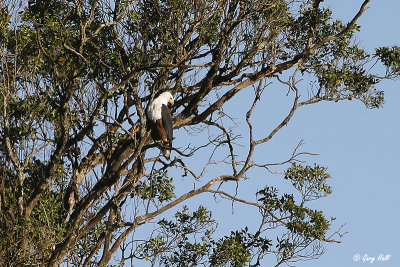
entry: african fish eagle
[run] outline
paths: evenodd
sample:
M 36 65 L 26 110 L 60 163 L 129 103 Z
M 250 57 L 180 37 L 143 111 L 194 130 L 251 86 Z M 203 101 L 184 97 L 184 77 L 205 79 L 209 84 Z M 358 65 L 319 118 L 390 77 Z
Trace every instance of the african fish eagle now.
M 168 107 L 168 103 L 173 104 L 174 102 L 173 95 L 169 92 L 162 92 L 159 96 L 149 103 L 147 110 L 147 115 L 149 124 L 151 131 L 151 135 L 154 141 L 159 143 L 164 147 L 160 149 L 165 157 L 165 158 L 169 159 L 170 157 L 171 150 L 165 147 L 165 146 L 172 147 L 173 133 L 172 118 L 171 113 Z

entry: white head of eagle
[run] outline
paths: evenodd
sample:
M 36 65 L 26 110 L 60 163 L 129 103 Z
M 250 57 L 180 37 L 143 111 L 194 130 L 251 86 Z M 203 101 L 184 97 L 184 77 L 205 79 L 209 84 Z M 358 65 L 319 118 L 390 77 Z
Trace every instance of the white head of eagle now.
M 151 135 L 154 141 L 159 142 L 163 146 L 172 147 L 173 133 L 172 116 L 170 111 L 168 107 L 168 103 L 173 104 L 174 100 L 172 94 L 169 92 L 162 92 L 159 96 L 149 103 L 146 113 L 151 131 Z M 171 150 L 167 148 L 161 148 L 162 152 L 165 157 L 169 160 Z

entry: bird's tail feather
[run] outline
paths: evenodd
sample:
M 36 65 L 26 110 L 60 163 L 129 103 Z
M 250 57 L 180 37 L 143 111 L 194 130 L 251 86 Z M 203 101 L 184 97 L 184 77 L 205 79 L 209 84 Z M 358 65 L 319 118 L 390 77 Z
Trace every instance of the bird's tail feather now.
M 162 148 L 162 152 L 165 158 L 169 160 L 170 158 L 171 150 L 170 149 Z
M 171 159 L 170 158 L 171 151 L 170 147 L 172 147 L 172 142 L 166 142 L 168 143 L 164 143 L 163 146 L 165 147 L 161 148 L 162 153 L 167 160 Z

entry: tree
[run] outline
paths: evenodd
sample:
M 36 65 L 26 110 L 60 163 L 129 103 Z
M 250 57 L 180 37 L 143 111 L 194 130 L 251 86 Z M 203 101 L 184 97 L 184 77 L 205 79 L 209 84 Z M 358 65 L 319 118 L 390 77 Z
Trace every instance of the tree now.
M 121 264 L 138 259 L 148 260 L 152 263 L 171 266 L 193 266 L 198 265 L 229 266 L 260 265 L 265 255 L 276 255 L 277 265 L 307 258 L 317 258 L 323 251 L 324 242 L 340 242 L 340 229 L 331 229 L 331 222 L 322 212 L 309 207 L 308 203 L 330 194 L 332 190 L 327 181 L 330 177 L 326 168 L 318 165 L 305 165 L 298 159 L 307 152 L 300 152 L 301 142 L 286 161 L 278 163 L 256 161 L 255 153 L 288 123 L 300 107 L 325 101 L 360 100 L 369 108 L 380 108 L 383 103 L 383 92 L 375 88 L 382 79 L 393 79 L 400 75 L 399 47 L 382 47 L 369 54 L 357 45 L 354 35 L 360 28 L 355 22 L 366 11 L 369 0 L 364 1 L 352 20 L 346 23 L 334 19 L 329 8 L 323 7 L 320 0 L 194 1 L 171 0 L 113 1 L 94 0 L 52 1 L 25 1 L 9 0 L 1 5 L 0 22 L 1 57 L 0 94 L 1 119 L 0 136 L 1 167 L 0 172 L 0 263 L 5 266 L 46 264 L 53 266 L 63 263 L 87 266 L 104 266 L 117 254 L 115 261 Z M 162 158 L 148 131 L 145 113 L 146 104 L 164 89 L 175 94 L 174 117 L 174 130 L 183 129 L 193 136 L 194 146 L 172 148 L 175 155 L 170 162 Z M 190 199 L 206 192 L 209 197 L 226 198 L 235 203 L 242 203 L 259 211 L 260 227 L 254 232 L 248 228 L 238 229 L 221 238 L 212 236 L 217 226 L 208 207 L 200 206 L 192 212 L 184 204 Z M 280 83 L 293 103 L 284 118 L 267 133 L 263 124 L 253 119 L 258 104 L 268 95 L 265 91 L 271 81 Z M 280 174 L 291 183 L 294 192 L 282 192 L 262 181 L 252 196 L 239 197 L 229 188 L 230 183 L 240 186 L 253 168 L 263 168 L 268 176 L 272 165 L 288 168 Z M 242 92 L 251 97 L 244 119 L 245 137 L 239 136 L 238 126 L 228 128 L 232 119 L 225 106 L 239 97 Z M 179 175 L 197 183 L 197 188 L 187 188 L 179 196 L 176 191 Z M 387 69 L 383 75 L 373 71 L 378 61 Z M 208 154 L 206 161 L 200 168 L 195 160 Z M 224 174 L 213 176 L 208 170 L 222 170 Z M 168 212 L 177 208 L 175 215 L 164 218 Z M 311 80 L 308 86 L 300 81 L 304 78 Z M 138 238 L 138 233 L 147 237 Z

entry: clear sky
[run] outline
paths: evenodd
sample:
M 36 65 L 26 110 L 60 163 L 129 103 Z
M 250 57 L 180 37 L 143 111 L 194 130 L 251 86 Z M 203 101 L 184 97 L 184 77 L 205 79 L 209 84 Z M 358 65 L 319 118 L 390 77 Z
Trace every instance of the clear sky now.
M 333 188 L 333 192 L 329 197 L 315 202 L 313 208 L 323 210 L 328 218 L 332 216 L 337 218 L 333 227 L 338 227 L 345 223 L 342 232 L 349 232 L 341 238 L 342 244 L 326 244 L 327 252 L 317 260 L 293 263 L 294 266 L 323 266 L 327 267 L 346 266 L 400 266 L 400 232 L 399 227 L 400 215 L 399 211 L 400 165 L 400 80 L 382 82 L 377 87 L 384 89 L 386 102 L 383 109 L 368 109 L 359 101 L 345 101 L 337 103 L 324 102 L 319 104 L 307 106 L 299 110 L 288 125 L 281 130 L 257 155 L 259 159 L 263 156 L 272 161 L 285 160 L 301 139 L 306 143 L 301 150 L 320 154 L 315 157 L 304 157 L 308 164 L 317 163 L 327 167 L 332 178 L 329 183 Z M 369 8 L 358 21 L 362 29 L 357 35 L 358 44 L 373 55 L 373 47 L 400 45 L 399 14 L 400 0 L 372 0 Z M 193 207 L 199 204 L 214 206 L 214 216 L 219 223 L 219 231 L 226 229 L 225 235 L 231 230 L 248 225 L 256 227 L 258 222 L 248 208 L 222 200 L 215 200 L 209 195 L 192 200 Z M 257 118 L 265 123 L 267 130 L 283 119 L 276 110 L 283 107 L 285 115 L 292 101 L 286 97 L 286 89 L 272 85 L 261 108 L 257 112 Z M 341 0 L 329 1 L 325 0 L 323 6 L 331 6 L 334 18 L 342 19 L 344 23 L 349 22 L 359 9 L 362 0 Z M 238 192 L 239 196 L 251 195 L 254 191 L 254 184 L 273 185 L 283 176 L 267 176 L 261 171 L 251 173 L 249 180 L 239 186 Z M 226 108 L 227 113 L 234 112 L 239 120 L 243 118 L 239 106 L 243 104 L 242 99 L 236 98 Z M 270 264 L 265 266 L 273 266 L 275 261 L 271 258 Z M 208 177 L 214 177 L 213 172 Z M 376 258 L 371 265 L 372 258 Z
M 378 86 L 384 90 L 386 103 L 381 110 L 367 110 L 359 103 L 342 102 L 309 107 L 302 112 L 291 126 L 292 133 L 305 139 L 308 148 L 320 154 L 319 159 L 327 166 L 333 178 L 331 182 L 334 191 L 331 196 L 319 202 L 322 209 L 332 216 L 337 216 L 337 224 L 346 223 L 344 230 L 348 232 L 342 239 L 343 243 L 328 245 L 326 253 L 317 261 L 299 263 L 295 266 L 400 266 L 400 232 L 399 227 L 400 215 L 399 211 L 400 165 L 400 80 L 383 82 Z M 371 0 L 370 7 L 358 21 L 361 29 L 357 37 L 361 46 L 372 53 L 374 47 L 396 45 L 400 45 L 399 12 L 400 0 Z M 359 0 L 324 1 L 324 5 L 330 5 L 336 17 L 348 21 L 363 1 Z M 308 124 L 310 117 L 318 120 L 318 127 L 313 127 Z M 371 263 L 373 257 L 376 260 Z
M 257 159 L 271 162 L 286 160 L 301 139 L 306 143 L 300 150 L 320 154 L 313 157 L 304 157 L 308 164 L 318 163 L 326 167 L 333 178 L 329 182 L 333 189 L 333 193 L 329 197 L 315 202 L 311 207 L 323 210 L 327 217 L 337 217 L 333 228 L 346 224 L 341 231 L 348 232 L 341 240 L 342 244 L 326 244 L 327 252 L 317 260 L 293 263 L 294 266 L 322 266 L 326 267 L 347 266 L 400 266 L 400 232 L 399 227 L 400 215 L 399 211 L 400 165 L 400 80 L 382 82 L 377 86 L 385 91 L 385 104 L 383 109 L 368 109 L 359 101 L 344 101 L 337 103 L 326 102 L 301 108 L 287 125 L 266 145 L 256 155 Z M 369 8 L 358 21 L 362 29 L 357 35 L 358 44 L 372 54 L 374 47 L 400 45 L 399 13 L 400 7 L 400 0 L 372 0 Z M 215 200 L 212 195 L 204 195 L 193 199 L 186 203 L 193 209 L 201 204 L 212 208 L 214 216 L 219 223 L 218 234 L 229 234 L 230 230 L 240 229 L 244 226 L 257 227 L 256 211 L 243 206 L 219 199 Z M 273 85 L 265 94 L 266 99 L 258 108 L 256 118 L 265 124 L 258 128 L 261 133 L 274 128 L 282 119 L 282 114 L 287 114 L 292 99 L 285 96 L 287 89 Z M 249 173 L 250 179 L 240 184 L 237 195 L 254 197 L 254 186 L 277 185 L 284 193 L 285 188 L 280 183 L 282 176 L 266 175 L 262 170 Z M 331 6 L 333 17 L 348 23 L 359 9 L 363 0 L 324 0 L 324 6 Z M 225 111 L 243 122 L 243 116 L 247 108 L 245 102 L 247 96 L 244 92 L 241 98 L 236 98 L 226 106 Z M 193 141 L 187 132 L 181 129 L 175 132 L 177 148 Z M 188 186 L 193 186 L 193 181 L 188 178 L 176 178 L 175 183 L 178 191 L 183 193 L 188 191 Z M 207 173 L 199 185 L 223 173 L 223 167 Z M 227 192 L 234 193 L 234 185 L 224 185 Z M 275 262 L 272 257 L 264 266 L 273 266 Z M 197 166 L 191 162 L 191 167 Z M 201 167 L 200 161 L 197 167 Z

